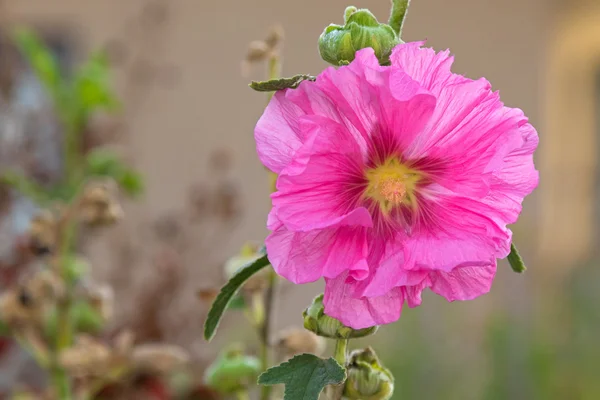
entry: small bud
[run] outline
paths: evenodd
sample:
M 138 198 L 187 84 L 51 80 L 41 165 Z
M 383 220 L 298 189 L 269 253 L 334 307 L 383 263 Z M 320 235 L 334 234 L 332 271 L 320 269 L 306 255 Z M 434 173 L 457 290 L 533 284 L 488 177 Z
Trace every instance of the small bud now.
M 361 350 L 356 350 L 351 353 L 347 370 L 347 380 L 345 384 L 344 396 L 353 400 L 387 400 L 392 397 L 394 388 L 394 379 L 390 371 L 383 367 L 373 349 L 371 347 Z
M 344 18 L 345 22 L 345 26 L 330 24 L 321 35 L 319 39 L 319 48 L 321 56 L 324 60 L 336 66 L 342 65 L 354 60 L 356 51 L 369 47 L 373 48 L 376 56 L 382 65 L 386 65 L 390 62 L 389 58 L 394 47 L 401 42 L 396 33 L 389 25 L 385 24 L 379 23 L 374 15 L 367 9 L 356 9 L 356 7 L 346 7 Z
M 378 328 L 377 326 L 356 330 L 344 325 L 338 320 L 324 314 L 323 297 L 323 293 L 314 299 L 312 304 L 303 312 L 304 322 L 304 326 L 307 330 L 311 331 L 320 336 L 325 337 L 339 339 L 346 339 L 364 337 L 375 333 Z
M 204 378 L 207 385 L 223 394 L 229 394 L 234 393 L 245 388 L 249 385 L 254 384 L 261 370 L 260 362 L 257 358 L 245 355 L 240 349 L 233 348 L 223 352 L 211 365 L 205 372 Z
M 297 354 L 308 353 L 320 356 L 324 351 L 326 346 L 325 341 L 322 337 L 318 336 L 312 332 L 302 329 L 292 328 L 281 332 L 277 340 L 277 347 L 282 352 L 286 359 L 290 358 Z
M 114 182 L 91 182 L 84 189 L 79 208 L 79 215 L 82 221 L 87 224 L 93 226 L 101 226 L 110 225 L 115 223 L 122 218 L 123 212 L 118 202 L 117 202 L 115 193 L 116 189 Z
M 44 211 L 37 215 L 32 219 L 28 233 L 30 250 L 36 255 L 39 256 L 45 255 L 52 252 L 56 246 L 57 242 L 57 221 L 54 215 L 49 211 Z

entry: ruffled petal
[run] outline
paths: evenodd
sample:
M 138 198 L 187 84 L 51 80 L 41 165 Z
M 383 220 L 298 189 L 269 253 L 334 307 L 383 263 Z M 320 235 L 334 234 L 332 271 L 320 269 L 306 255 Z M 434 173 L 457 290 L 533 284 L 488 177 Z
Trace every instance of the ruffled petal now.
M 383 296 L 367 298 L 368 297 L 354 297 L 354 280 L 348 278 L 347 274 L 343 274 L 334 279 L 325 279 L 326 284 L 324 298 L 324 308 L 325 314 L 337 319 L 347 326 L 357 329 L 361 329 L 378 325 L 387 324 L 395 321 L 399 319 L 404 300 L 403 291 L 399 288 L 394 288 Z
M 444 272 L 438 271 L 430 273 L 429 278 L 432 291 L 444 297 L 449 301 L 462 300 L 470 300 L 489 292 L 496 272 L 496 264 L 495 260 L 492 264 L 480 267 L 463 267 L 457 268 L 449 272 Z
M 296 154 L 292 163 L 282 172 L 277 181 L 277 192 L 272 195 L 273 205 L 280 220 L 291 231 L 307 231 L 328 227 L 342 222 L 348 225 L 372 226 L 372 219 L 366 208 L 357 205 L 361 194 L 362 176 L 362 155 L 354 138 L 348 135 L 343 126 L 326 118 L 314 116 L 304 120 L 305 130 L 311 130 L 311 137 Z
M 287 230 L 281 223 L 267 238 L 265 242 L 270 261 L 278 274 L 291 281 L 298 284 L 313 282 L 323 277 L 334 278 L 347 270 L 353 279 L 358 280 L 365 279 L 369 271 L 366 259 L 368 253 L 366 229 L 361 227 L 335 226 L 324 229 L 307 232 L 294 232 Z

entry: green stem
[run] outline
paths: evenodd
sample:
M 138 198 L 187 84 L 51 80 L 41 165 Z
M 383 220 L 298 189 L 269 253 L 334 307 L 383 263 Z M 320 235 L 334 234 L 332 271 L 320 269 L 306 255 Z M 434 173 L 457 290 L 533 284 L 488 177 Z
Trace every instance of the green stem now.
M 343 367 L 345 367 L 348 349 L 348 344 L 349 340 L 347 339 L 337 339 L 336 344 L 334 352 L 334 357 L 337 362 Z
M 392 0 L 392 6 L 391 13 L 388 24 L 391 26 L 394 31 L 398 34 L 398 38 L 401 38 L 403 26 L 405 21 L 409 5 L 410 5 L 410 0 Z
M 70 379 L 65 370 L 55 365 L 51 370 L 51 377 L 54 387 L 56 390 L 57 399 L 64 400 L 71 400 L 71 392 Z
M 52 363 L 50 371 L 53 383 L 57 391 L 58 399 L 63 400 L 68 400 L 72 399 L 70 378 L 64 369 L 60 367 L 58 360 L 60 353 L 71 346 L 73 342 L 74 329 L 71 318 L 71 310 L 73 294 L 72 282 L 68 278 L 68 267 L 69 259 L 72 253 L 76 237 L 76 224 L 73 220 L 73 214 L 77 208 L 79 199 L 75 198 L 70 205 L 62 220 L 59 228 L 60 242 L 59 251 L 57 255 L 55 268 L 59 273 L 65 285 L 65 296 L 57 303 L 57 335 L 52 357 Z
M 348 350 L 348 339 L 337 339 L 334 352 L 334 358 L 344 369 L 346 366 Z M 329 386 L 327 390 L 327 395 L 330 400 L 340 400 L 343 398 L 344 388 L 344 383 L 340 383 L 342 384 Z
M 279 54 L 275 53 L 269 58 L 268 65 L 268 80 L 273 80 L 279 78 L 281 73 L 281 62 Z M 273 96 L 276 92 L 268 92 L 268 100 L 270 101 Z
M 261 349 L 260 353 L 261 367 L 262 371 L 266 371 L 270 366 L 270 329 L 274 312 L 274 304 L 277 282 L 277 275 L 271 267 L 269 270 L 268 285 L 265 297 L 265 310 L 263 323 L 261 327 L 260 335 Z M 272 386 L 263 385 L 261 388 L 261 400 L 269 400 Z

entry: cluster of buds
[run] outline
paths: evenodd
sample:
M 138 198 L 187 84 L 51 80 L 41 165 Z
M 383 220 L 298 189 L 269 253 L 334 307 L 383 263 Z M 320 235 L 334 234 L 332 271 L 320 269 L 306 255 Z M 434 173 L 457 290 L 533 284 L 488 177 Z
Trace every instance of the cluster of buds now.
M 319 39 L 319 49 L 322 59 L 336 66 L 345 64 L 354 60 L 356 51 L 368 47 L 372 47 L 381 65 L 389 65 L 392 49 L 402 41 L 391 26 L 380 23 L 374 15 L 367 9 L 358 9 L 352 6 L 346 8 L 344 15 L 344 25 L 330 24 L 321 35 Z
M 78 215 L 81 221 L 86 224 L 92 226 L 104 226 L 113 224 L 120 220 L 123 215 L 123 211 L 116 197 L 117 188 L 114 181 L 94 181 L 89 183 L 84 188 L 78 206 Z
M 252 65 L 266 61 L 278 55 L 279 48 L 284 38 L 284 33 L 281 26 L 273 26 L 264 40 L 257 41 L 253 41 L 249 44 L 247 52 L 242 65 L 242 75 L 247 75 Z

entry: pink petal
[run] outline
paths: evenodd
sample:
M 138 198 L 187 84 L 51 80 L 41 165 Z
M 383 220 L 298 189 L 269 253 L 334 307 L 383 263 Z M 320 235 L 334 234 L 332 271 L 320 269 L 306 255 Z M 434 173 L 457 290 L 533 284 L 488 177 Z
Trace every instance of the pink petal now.
M 282 224 L 277 229 L 267 237 L 265 242 L 269 259 L 277 273 L 287 279 L 297 284 L 313 282 L 323 277 L 334 278 L 347 270 L 355 280 L 364 279 L 368 274 L 368 266 L 366 260 L 368 251 L 365 228 L 343 226 L 339 225 L 324 229 L 307 232 L 293 232 L 286 229 Z
M 277 181 L 277 192 L 272 195 L 273 205 L 277 210 L 277 215 L 287 228 L 294 231 L 306 231 L 323 228 L 341 223 L 348 225 L 372 226 L 372 219 L 366 208 L 357 206 L 357 200 L 361 190 L 360 186 L 362 178 L 362 155 L 356 141 L 347 134 L 343 126 L 325 118 L 315 116 L 304 121 L 307 126 L 306 130 L 311 130 L 311 136 L 297 153 L 292 163 L 282 172 Z
M 399 319 L 404 299 L 402 290 L 399 287 L 394 289 L 382 296 L 369 298 L 365 297 L 354 298 L 354 291 L 353 280 L 348 278 L 347 274 L 343 274 L 334 279 L 325 279 L 326 283 L 324 299 L 324 310 L 326 314 L 341 321 L 345 325 L 356 329 L 360 329 L 393 322 Z
M 296 151 L 302 144 L 299 123 L 299 117 L 305 114 L 300 107 L 287 99 L 284 91 L 276 92 L 257 124 L 255 130 L 255 137 L 258 155 L 261 161 L 267 168 L 276 173 L 281 172 L 290 162 L 292 157 Z
M 387 241 L 384 254 L 377 259 L 371 255 L 369 258 L 369 264 L 373 267 L 367 279 L 364 280 L 356 285 L 356 295 L 368 297 L 379 297 L 384 295 L 396 287 L 401 286 L 411 286 L 420 284 L 428 275 L 428 271 L 421 271 L 406 269 L 403 249 L 403 245 L 400 238 L 396 238 Z M 377 238 L 374 240 L 381 240 L 381 238 Z
M 462 300 L 470 300 L 489 292 L 496 272 L 496 264 L 495 260 L 492 264 L 480 267 L 463 267 L 457 268 L 450 272 L 444 272 L 438 271 L 430 273 L 431 289 L 434 292 L 444 297 L 449 301 Z

